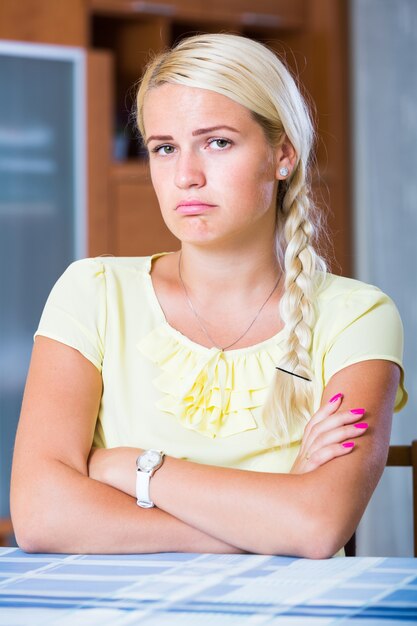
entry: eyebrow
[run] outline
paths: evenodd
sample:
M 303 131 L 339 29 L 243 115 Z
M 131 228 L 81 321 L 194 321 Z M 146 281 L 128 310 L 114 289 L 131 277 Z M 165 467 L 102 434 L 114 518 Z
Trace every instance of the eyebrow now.
M 231 126 L 225 125 L 219 125 L 211 127 L 198 129 L 192 132 L 192 136 L 198 136 L 206 134 L 211 132 L 225 129 L 233 132 L 238 133 L 239 131 Z M 172 141 L 173 137 L 169 135 L 151 135 L 146 141 L 146 146 L 151 140 L 164 141 Z

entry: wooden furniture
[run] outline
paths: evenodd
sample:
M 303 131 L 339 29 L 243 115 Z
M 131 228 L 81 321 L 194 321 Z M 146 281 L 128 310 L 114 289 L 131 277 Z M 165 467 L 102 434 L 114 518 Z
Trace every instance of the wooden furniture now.
M 417 440 L 413 440 L 410 445 L 394 445 L 390 446 L 387 460 L 386 467 L 410 467 L 412 471 L 412 493 L 413 535 L 414 557 L 417 557 Z M 346 556 L 355 556 L 356 552 L 356 536 L 354 534 L 345 547 Z
M 6 518 L 0 518 L 0 546 L 2 547 L 10 545 L 10 541 L 13 536 L 13 527 L 10 519 Z
M 189 34 L 218 31 L 240 33 L 267 43 L 287 60 L 315 104 L 318 135 L 316 157 L 318 168 L 312 184 L 318 204 L 329 209 L 328 221 L 333 249 L 328 256 L 335 257 L 333 272 L 351 274 L 351 204 L 349 159 L 348 0 L 213 0 L 208 4 L 198 0 L 62 0 L 3 0 L 0 4 L 0 38 L 85 47 L 87 54 L 88 166 L 89 254 L 142 255 L 154 251 L 176 249 L 179 244 L 162 223 L 146 168 L 146 163 L 129 120 L 134 98 L 134 85 L 140 77 L 150 52 L 160 50 Z
M 417 440 L 413 440 L 411 445 L 400 445 L 390 446 L 387 463 L 387 467 L 410 467 L 412 471 L 412 492 L 413 530 L 414 557 L 417 557 Z
M 85 17 L 86 11 L 85 0 L 34 0 L 1 0 L 0 5 L 0 39 L 5 39 L 31 42 L 78 46 L 86 46 L 88 38 L 88 23 Z

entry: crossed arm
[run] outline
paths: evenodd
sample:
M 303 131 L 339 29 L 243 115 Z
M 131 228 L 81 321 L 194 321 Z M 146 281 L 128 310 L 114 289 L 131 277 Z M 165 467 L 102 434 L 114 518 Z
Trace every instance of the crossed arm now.
M 301 452 L 290 474 L 271 474 L 207 466 L 168 457 L 151 480 L 151 495 L 157 507 L 149 510 L 139 509 L 134 498 L 135 460 L 140 450 L 132 448 L 118 448 L 90 453 L 102 389 L 101 376 L 93 365 L 74 349 L 44 337 L 36 338 L 16 441 L 11 484 L 11 511 L 18 544 L 27 551 L 107 553 L 177 551 L 213 552 L 237 552 L 244 551 L 323 558 L 334 554 L 351 536 L 378 481 L 386 460 L 394 400 L 400 374 L 397 365 L 387 361 L 368 361 L 351 366 L 334 375 L 324 392 L 322 408 L 307 427 Z M 349 413 L 349 408 L 365 407 L 369 427 L 350 453 L 340 443 L 366 431 L 353 426 L 359 417 Z M 343 399 L 329 405 L 329 399 L 337 393 L 343 393 Z M 304 454 L 308 448 L 310 457 L 307 461 Z

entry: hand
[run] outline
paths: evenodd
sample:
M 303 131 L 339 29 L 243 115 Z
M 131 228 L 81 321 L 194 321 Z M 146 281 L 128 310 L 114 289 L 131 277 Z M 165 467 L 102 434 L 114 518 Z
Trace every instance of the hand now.
M 113 487 L 129 495 L 135 497 L 136 483 L 136 459 L 142 451 L 138 448 L 122 447 L 117 447 L 108 449 L 100 448 L 92 448 L 88 460 L 88 469 L 89 477 Z
M 353 409 L 337 412 L 341 405 L 343 398 L 342 394 L 338 394 L 316 412 L 307 425 L 304 433 L 299 453 L 289 473 L 298 474 L 309 472 L 326 463 L 334 458 L 348 454 L 354 449 L 354 443 L 351 439 L 363 435 L 369 426 L 362 420 L 365 409 Z

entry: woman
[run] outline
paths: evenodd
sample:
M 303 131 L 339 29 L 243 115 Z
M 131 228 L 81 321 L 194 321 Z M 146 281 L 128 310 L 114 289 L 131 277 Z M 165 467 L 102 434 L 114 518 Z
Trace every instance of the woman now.
M 187 39 L 151 62 L 142 81 L 137 98 L 138 125 L 149 153 L 151 177 L 165 222 L 182 244 L 178 252 L 131 259 L 108 258 L 88 259 L 72 264 L 52 290 L 37 332 L 17 437 L 13 469 L 11 503 L 17 539 L 23 550 L 65 552 L 244 551 L 326 558 L 338 552 L 353 533 L 385 465 L 393 411 L 406 402 L 401 369 L 402 331 L 398 313 L 389 298 L 372 286 L 328 274 L 314 247 L 315 230 L 308 193 L 307 174 L 313 133 L 307 109 L 291 76 L 275 55 L 262 45 L 234 35 L 205 35 Z

